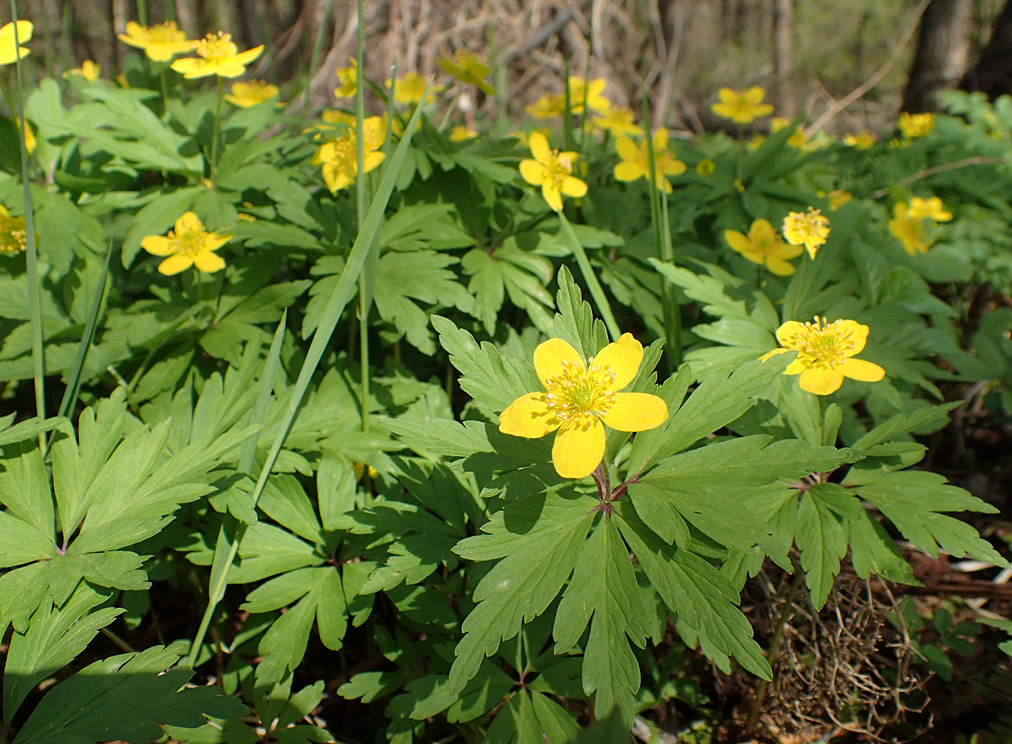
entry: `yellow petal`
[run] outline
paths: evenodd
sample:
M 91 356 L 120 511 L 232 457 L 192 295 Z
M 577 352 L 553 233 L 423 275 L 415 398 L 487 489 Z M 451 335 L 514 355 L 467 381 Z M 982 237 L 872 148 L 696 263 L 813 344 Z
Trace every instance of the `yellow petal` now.
M 549 182 L 545 181 L 542 185 L 542 194 L 546 201 L 553 210 L 558 212 L 562 211 L 563 206 L 560 189 Z
M 216 254 L 208 250 L 199 252 L 194 258 L 193 262 L 197 269 L 203 272 L 212 273 L 221 270 L 225 265 L 224 260 Z
M 194 212 L 188 210 L 176 220 L 174 228 L 177 235 L 184 232 L 196 230 L 203 231 L 204 226 Z
M 529 393 L 513 401 L 500 415 L 500 422 L 499 429 L 502 433 L 527 438 L 539 438 L 558 428 L 560 424 L 545 403 L 545 393 Z
M 530 149 L 534 159 L 544 164 L 548 164 L 550 160 L 551 151 L 546 137 L 541 133 L 536 131 L 531 133 L 529 140 Z
M 623 389 L 633 380 L 641 364 L 644 352 L 642 344 L 629 333 L 624 333 L 618 341 L 606 345 L 591 362 L 591 368 L 599 368 L 608 367 L 614 376 L 612 383 L 608 387 L 609 392 Z
M 212 232 L 204 239 L 204 249 L 210 251 L 214 251 L 231 240 L 235 236 L 231 233 L 226 233 Z
M 558 474 L 565 478 L 581 479 L 591 474 L 603 459 L 606 439 L 604 428 L 600 421 L 595 418 L 581 425 L 568 423 L 560 428 L 554 441 L 552 455 L 553 463 Z
M 638 147 L 630 138 L 623 136 L 617 139 L 615 144 L 617 152 L 623 160 L 638 160 L 640 156 L 640 152 Z
M 525 181 L 530 184 L 536 186 L 541 185 L 544 181 L 545 166 L 535 160 L 529 159 L 525 159 L 520 162 L 519 167 L 520 172 Z
M 536 372 L 540 381 L 547 388 L 549 379 L 561 374 L 564 370 L 563 363 L 576 364 L 578 369 L 585 369 L 584 363 L 578 352 L 567 342 L 560 338 L 554 338 L 541 343 L 535 350 L 533 359 Z
M 614 166 L 614 175 L 617 180 L 626 182 L 633 181 L 645 176 L 646 172 L 640 163 L 629 161 L 623 161 Z
M 789 349 L 782 348 L 778 348 L 770 351 L 763 355 L 760 359 L 761 362 L 765 362 L 772 357 L 790 351 Z
M 805 325 L 794 320 L 786 322 L 777 329 L 776 333 L 776 337 L 781 344 L 786 347 L 793 336 L 801 332 L 805 332 Z
M 602 417 L 605 425 L 617 430 L 625 432 L 637 432 L 652 429 L 661 425 L 668 417 L 668 410 L 665 401 L 656 395 L 642 393 L 616 393 L 615 402 Z
M 158 256 L 168 256 L 175 252 L 167 237 L 161 236 L 148 236 L 141 240 L 141 247 L 149 253 Z
M 753 253 L 755 250 L 752 241 L 745 235 L 739 231 L 731 230 L 725 230 L 724 235 L 725 240 L 734 251 L 741 253 Z
M 874 363 L 863 360 L 849 358 L 837 367 L 845 377 L 861 381 L 874 382 L 883 379 L 885 371 L 882 367 Z
M 765 263 L 766 267 L 774 274 L 778 276 L 789 276 L 794 274 L 795 270 L 794 266 L 781 258 L 774 255 L 767 255 Z
M 561 188 L 561 192 L 569 197 L 580 198 L 586 195 L 588 190 L 587 184 L 583 181 L 572 176 L 566 176 L 563 180 Z
M 164 275 L 170 276 L 181 272 L 190 267 L 193 262 L 191 258 L 180 254 L 176 254 L 170 256 L 160 263 L 157 270 Z
M 800 386 L 803 390 L 819 395 L 828 395 L 839 389 L 842 384 L 844 377 L 842 373 L 835 369 L 811 368 L 801 373 L 799 381 Z
M 785 369 L 784 374 L 791 375 L 797 375 L 809 368 L 799 359 L 796 359 Z M 785 349 L 784 351 L 789 351 Z
M 845 356 L 849 357 L 857 355 L 864 349 L 869 331 L 869 327 L 852 320 L 840 320 L 838 326 L 841 332 L 849 332 L 852 339 L 853 344 L 851 349 L 845 351 Z

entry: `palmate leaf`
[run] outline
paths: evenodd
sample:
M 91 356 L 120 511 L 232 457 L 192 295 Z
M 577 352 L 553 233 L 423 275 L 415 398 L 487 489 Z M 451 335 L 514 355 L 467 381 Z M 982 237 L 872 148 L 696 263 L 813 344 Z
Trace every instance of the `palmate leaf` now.
M 640 685 L 639 665 L 629 646 L 630 641 L 640 648 L 644 647 L 649 630 L 646 621 L 647 614 L 629 555 L 629 551 L 622 539 L 614 520 L 609 519 L 596 528 L 580 549 L 575 570 L 558 606 L 553 633 L 556 640 L 556 653 L 565 653 L 575 645 L 590 621 L 590 632 L 584 652 L 583 675 L 584 692 L 589 695 L 595 693 L 595 715 L 601 718 L 617 706 L 627 721 L 631 721 L 634 711 L 634 699 Z
M 827 483 L 814 486 L 801 496 L 798 509 L 795 541 L 801 552 L 801 561 L 812 602 L 816 609 L 821 609 L 827 599 L 835 577 L 839 573 L 841 560 L 847 552 L 847 521 L 860 518 L 863 511 L 859 502 L 838 485 Z
M 510 236 L 502 246 L 490 252 L 475 247 L 462 257 L 461 263 L 465 273 L 469 276 L 468 290 L 475 298 L 475 315 L 482 322 L 487 333 L 492 334 L 504 301 L 507 296 L 512 303 L 526 312 L 533 325 L 543 332 L 549 332 L 551 328 L 550 310 L 554 307 L 553 297 L 546 287 L 551 279 L 553 270 L 551 261 L 542 255 L 521 249 L 517 244 L 517 238 Z
M 33 712 L 14 740 L 15 744 L 89 744 L 93 742 L 124 741 L 134 744 L 143 744 L 163 737 L 162 725 L 171 725 L 192 728 L 204 724 L 207 716 L 226 718 L 245 715 L 249 712 L 238 699 L 223 694 L 217 686 L 182 688 L 193 672 L 184 668 L 165 671 L 178 659 L 178 654 L 156 645 L 137 654 L 124 654 L 93 663 L 49 691 Z
M 484 657 L 492 655 L 503 641 L 517 635 L 523 622 L 528 622 L 543 613 L 556 597 L 575 566 L 579 551 L 593 520 L 595 500 L 560 493 L 550 488 L 543 492 L 542 500 L 524 499 L 511 503 L 481 528 L 484 534 L 464 539 L 453 549 L 458 555 L 472 561 L 500 560 L 479 582 L 472 595 L 476 605 L 462 625 L 464 636 L 455 649 L 456 658 L 449 675 L 450 689 L 458 693 L 476 673 Z

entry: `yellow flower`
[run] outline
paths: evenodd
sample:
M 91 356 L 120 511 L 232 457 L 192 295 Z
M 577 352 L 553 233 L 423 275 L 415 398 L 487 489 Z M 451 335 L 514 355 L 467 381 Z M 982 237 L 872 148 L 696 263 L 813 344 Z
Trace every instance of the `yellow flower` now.
M 894 204 L 893 211 L 894 217 L 889 222 L 890 231 L 903 245 L 905 251 L 912 256 L 918 253 L 926 253 L 931 244 L 927 237 L 923 218 L 910 215 L 907 203 L 902 202 Z
M 387 88 L 394 86 L 393 95 L 395 102 L 403 104 L 414 104 L 421 103 L 428 81 L 416 72 L 409 72 L 397 78 L 395 83 L 389 79 L 385 82 Z M 434 83 L 428 87 L 431 97 L 445 89 L 444 85 Z
M 806 323 L 787 321 L 776 332 L 777 338 L 783 348 L 775 349 L 762 357 L 763 361 L 777 354 L 793 350 L 798 351 L 798 357 L 784 370 L 787 375 L 801 375 L 799 381 L 801 389 L 818 395 L 828 395 L 839 389 L 845 377 L 861 381 L 874 382 L 883 379 L 885 372 L 881 366 L 867 361 L 851 358 L 863 350 L 870 328 L 851 320 L 837 320 L 829 324 L 826 319 L 815 317 L 812 322 Z
M 231 93 L 224 96 L 226 100 L 241 108 L 248 108 L 258 105 L 278 96 L 279 92 L 279 87 L 262 80 L 251 80 L 244 82 L 236 82 L 231 85 Z
M 909 216 L 911 217 L 931 219 L 935 222 L 946 222 L 952 220 L 953 216 L 952 213 L 944 209 L 941 199 L 938 197 L 932 197 L 925 199 L 917 197 L 913 197 L 909 203 Z
M 586 107 L 598 113 L 605 114 L 610 110 L 611 104 L 603 95 L 603 91 L 606 85 L 606 80 L 602 78 L 593 79 L 588 83 L 584 78 L 571 75 L 568 79 L 568 84 L 571 113 L 576 114 L 584 113 Z
M 538 438 L 557 430 L 552 453 L 553 463 L 558 474 L 565 478 L 581 479 L 594 472 L 604 457 L 606 436 L 604 426 L 624 432 L 644 431 L 661 425 L 668 417 L 667 406 L 661 398 L 652 394 L 618 392 L 634 379 L 643 357 L 643 346 L 627 332 L 585 363 L 572 345 L 556 337 L 539 345 L 534 352 L 534 367 L 546 391 L 527 394 L 513 401 L 500 415 L 500 431 L 506 434 L 528 438 Z
M 378 477 L 379 473 L 372 465 L 367 465 L 363 462 L 353 462 L 352 466 L 356 481 L 360 481 L 365 473 L 368 472 L 370 478 L 374 478 Z
M 150 60 L 163 62 L 167 61 L 175 55 L 192 50 L 197 42 L 185 38 L 185 33 L 177 28 L 176 22 L 167 21 L 152 27 L 146 27 L 132 21 L 126 24 L 126 34 L 118 34 L 118 38 L 126 44 L 142 49 Z
M 32 129 L 31 125 L 26 122 L 25 137 L 25 145 L 27 154 L 32 155 L 36 147 L 36 138 Z
M 696 173 L 702 177 L 708 177 L 714 173 L 716 168 L 715 162 L 708 158 L 702 158 L 697 164 L 695 168 Z
M 539 132 L 532 132 L 529 138 L 530 150 L 535 159 L 523 159 L 519 166 L 520 172 L 525 181 L 534 186 L 541 185 L 543 197 L 554 211 L 562 211 L 562 194 L 578 198 L 587 194 L 587 186 L 585 182 L 571 175 L 578 153 L 569 151 L 560 152 L 550 149 L 546 136 Z
M 551 119 L 564 113 L 565 107 L 565 97 L 561 94 L 554 94 L 540 97 L 534 104 L 525 107 L 526 113 L 533 118 L 540 119 Z
M 846 144 L 860 150 L 869 149 L 875 145 L 876 138 L 864 129 L 858 135 L 846 135 L 842 141 Z
M 804 245 L 813 260 L 819 247 L 825 243 L 830 231 L 829 220 L 817 209 L 810 207 L 806 213 L 792 212 L 784 219 L 782 229 L 783 235 L 791 245 Z
M 452 128 L 449 135 L 449 140 L 455 142 L 461 142 L 478 137 L 478 132 L 464 125 L 457 125 Z
M 208 34 L 193 47 L 198 57 L 189 57 L 176 60 L 171 65 L 172 69 L 183 74 L 185 78 L 191 79 L 215 75 L 222 77 L 233 78 L 241 76 L 245 71 L 245 66 L 257 58 L 264 49 L 262 45 L 240 53 L 230 34 L 219 30 L 216 34 Z
M 827 197 L 830 211 L 836 211 L 842 206 L 852 201 L 853 199 L 853 195 L 845 190 L 839 189 L 835 189 L 830 192 Z
M 357 139 L 354 125 L 350 125 L 341 133 L 324 143 L 316 152 L 313 159 L 313 164 L 322 165 L 323 178 L 331 192 L 335 193 L 353 183 L 357 176 Z M 367 117 L 363 122 L 364 173 L 370 172 L 383 162 L 385 154 L 378 149 L 382 147 L 385 138 L 386 128 L 382 116 Z
M 900 116 L 897 125 L 903 135 L 907 139 L 912 139 L 924 136 L 928 134 L 933 130 L 935 122 L 933 114 L 929 113 L 911 114 L 907 112 L 903 112 Z
M 749 123 L 756 119 L 771 115 L 774 109 L 772 105 L 762 103 L 766 92 L 759 86 L 754 86 L 744 91 L 738 91 L 728 88 L 721 88 L 718 92 L 720 99 L 719 103 L 712 104 L 711 110 L 719 116 L 743 124 Z
M 476 86 L 488 95 L 494 95 L 494 89 L 485 78 L 490 74 L 490 68 L 473 53 L 465 49 L 458 49 L 452 57 L 443 57 L 437 60 L 441 68 L 460 82 Z
M 0 205 L 0 255 L 10 256 L 26 251 L 26 229 L 24 216 L 12 217 L 4 206 Z
M 626 137 L 621 137 L 616 140 L 616 149 L 622 161 L 615 166 L 614 173 L 616 179 L 622 181 L 632 181 L 642 178 L 649 178 L 650 174 L 649 154 L 647 144 L 645 140 L 638 145 Z M 668 149 L 668 133 L 666 129 L 658 129 L 653 136 L 653 149 L 655 165 L 655 184 L 658 189 L 662 189 L 667 193 L 671 193 L 673 189 L 666 177 L 679 175 L 686 171 L 686 165 L 675 158 L 675 153 Z
M 195 213 L 187 211 L 175 222 L 174 230 L 170 230 L 166 236 L 147 236 L 141 242 L 141 248 L 156 256 L 168 256 L 158 267 L 158 272 L 168 276 L 176 274 L 194 265 L 200 272 L 215 272 L 225 267 L 225 261 L 214 252 L 233 237 L 230 233 L 208 232 Z
M 731 248 L 753 263 L 765 266 L 773 273 L 779 276 L 787 276 L 795 273 L 795 269 L 786 259 L 794 258 L 801 254 L 803 249 L 799 246 L 789 245 L 783 241 L 770 222 L 764 219 L 758 219 L 753 222 L 747 236 L 739 231 L 725 230 L 724 237 Z
M 808 143 L 808 137 L 804 130 L 800 126 L 796 128 L 787 141 L 787 145 L 802 150 L 811 149 Z M 791 124 L 791 120 L 780 117 L 772 117 L 770 124 L 771 133 L 783 129 Z
M 15 27 L 13 21 L 0 28 L 0 65 L 10 64 L 29 55 L 30 51 L 27 47 L 15 45 Z M 17 22 L 17 39 L 19 45 L 28 42 L 32 37 L 34 27 L 31 21 L 22 20 Z
M 337 75 L 339 83 L 338 87 L 334 89 L 333 94 L 336 98 L 350 98 L 355 96 L 357 92 L 357 81 L 358 77 L 357 68 L 357 60 L 353 58 L 349 58 L 350 67 L 337 69 Z
M 90 59 L 87 59 L 82 62 L 82 67 L 70 69 L 63 73 L 64 78 L 73 75 L 77 75 L 84 78 L 88 82 L 95 82 L 101 76 L 101 66 Z
M 609 132 L 613 137 L 628 136 L 639 136 L 643 134 L 643 129 L 634 123 L 634 113 L 630 109 L 616 107 L 611 109 L 603 116 L 594 117 L 593 124 Z

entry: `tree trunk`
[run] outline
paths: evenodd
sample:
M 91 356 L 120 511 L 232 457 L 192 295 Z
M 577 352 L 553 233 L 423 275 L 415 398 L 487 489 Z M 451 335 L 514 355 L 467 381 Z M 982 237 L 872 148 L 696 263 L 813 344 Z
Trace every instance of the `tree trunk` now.
M 793 13 L 793 0 L 774 0 L 773 31 L 774 103 L 778 116 L 793 118 L 796 112 L 796 105 L 793 82 L 793 34 L 794 30 Z
M 956 87 L 967 69 L 970 45 L 969 38 L 972 16 L 973 0 L 932 0 L 927 6 L 920 22 L 917 49 L 904 93 L 901 111 L 920 112 L 935 110 L 938 106 L 933 95 L 940 90 Z
M 992 99 L 1006 93 L 1012 93 L 1012 0 L 1007 0 L 1001 12 L 994 23 L 990 40 L 982 52 L 976 64 L 966 72 L 959 84 L 960 89 L 968 91 L 982 91 Z

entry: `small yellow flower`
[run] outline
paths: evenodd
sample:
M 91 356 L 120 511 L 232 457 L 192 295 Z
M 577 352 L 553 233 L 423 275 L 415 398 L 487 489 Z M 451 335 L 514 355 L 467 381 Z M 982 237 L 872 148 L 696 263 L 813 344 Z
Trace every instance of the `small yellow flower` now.
M 912 139 L 925 136 L 933 130 L 935 122 L 933 114 L 929 113 L 911 114 L 907 112 L 903 112 L 900 116 L 897 125 L 903 135 L 907 139 Z
M 876 143 L 876 137 L 863 129 L 858 135 L 846 135 L 843 140 L 845 144 L 860 150 L 870 149 Z
M 711 110 L 719 116 L 741 124 L 749 123 L 755 120 L 772 114 L 774 109 L 772 105 L 762 103 L 765 93 L 762 87 L 754 86 L 744 91 L 738 91 L 728 88 L 721 88 L 718 92 L 720 102 L 711 105 Z
M 494 95 L 495 91 L 489 82 L 485 78 L 490 74 L 490 68 L 477 55 L 465 49 L 457 49 L 453 57 L 442 57 L 436 61 L 443 70 L 462 83 L 476 86 L 488 95 Z
M 795 268 L 787 260 L 799 256 L 803 250 L 801 246 L 790 245 L 784 242 L 770 223 L 764 219 L 758 219 L 753 222 L 747 236 L 739 231 L 725 230 L 724 237 L 731 248 L 752 262 L 764 266 L 777 276 L 788 276 L 795 273 Z
M 461 142 L 478 137 L 478 132 L 464 125 L 457 125 L 452 128 L 449 134 L 449 140 L 455 142 Z
M 16 28 L 18 45 L 15 44 L 15 27 L 13 22 L 5 24 L 0 30 L 0 65 L 10 64 L 29 55 L 30 51 L 27 47 L 18 46 L 31 40 L 34 27 L 31 21 L 22 20 L 17 22 Z
M 25 137 L 25 145 L 27 154 L 32 155 L 36 147 L 36 138 L 32 129 L 31 125 L 26 122 Z
M 126 24 L 126 34 L 118 34 L 118 38 L 125 43 L 143 50 L 148 58 L 154 61 L 164 62 L 170 60 L 174 55 L 190 51 L 195 47 L 196 41 L 186 39 L 183 31 L 178 29 L 175 21 L 167 21 L 152 27 L 146 27 L 132 21 Z
M 185 78 L 192 79 L 215 75 L 220 77 L 233 78 L 241 76 L 245 71 L 245 66 L 257 58 L 263 51 L 263 45 L 258 46 L 244 52 L 239 52 L 229 33 L 219 31 L 215 34 L 210 33 L 194 45 L 193 51 L 199 56 L 178 59 L 171 64 L 172 69 L 183 74 Z
M 787 241 L 793 245 L 804 245 L 813 260 L 820 245 L 825 244 L 830 231 L 828 218 L 822 215 L 820 210 L 810 207 L 807 212 L 791 212 L 783 221 L 782 232 Z
M 314 155 L 313 164 L 322 165 L 323 177 L 332 194 L 354 183 L 357 176 L 357 140 L 355 127 L 352 123 L 341 133 L 324 143 Z M 385 123 L 381 116 L 367 117 L 363 122 L 364 174 L 372 171 L 383 162 L 385 155 L 380 149 L 384 142 L 386 130 Z
M 354 462 L 352 466 L 356 481 L 360 481 L 367 471 L 370 478 L 374 478 L 378 477 L 379 473 L 372 465 L 367 465 L 363 462 Z
M 584 113 L 585 107 L 598 113 L 605 114 L 611 109 L 611 103 L 602 95 L 607 81 L 603 78 L 598 78 L 587 82 L 584 78 L 571 75 L 568 79 L 568 84 L 571 113 L 576 114 Z
M 349 58 L 350 66 L 338 69 L 336 74 L 339 82 L 338 87 L 334 89 L 333 94 L 336 98 L 350 98 L 355 96 L 357 92 L 357 83 L 358 79 L 357 66 L 357 60 L 353 58 Z
M 714 173 L 716 168 L 715 162 L 708 158 L 703 158 L 696 165 L 695 170 L 698 175 L 705 178 L 708 177 Z
M 156 256 L 168 256 L 158 265 L 158 271 L 163 274 L 169 276 L 179 273 L 192 265 L 202 272 L 216 272 L 225 267 L 225 261 L 214 252 L 233 237 L 231 233 L 208 232 L 195 213 L 187 211 L 175 222 L 174 230 L 170 230 L 166 236 L 147 236 L 141 242 L 141 248 Z
M 581 479 L 594 472 L 604 458 L 606 435 L 604 425 L 622 432 L 636 432 L 656 428 L 668 418 L 668 409 L 662 398 L 652 394 L 619 392 L 634 379 L 643 358 L 643 346 L 630 334 L 626 333 L 585 362 L 571 345 L 562 339 L 554 338 L 539 345 L 534 352 L 534 367 L 546 391 L 527 394 L 513 401 L 500 415 L 500 432 L 526 438 L 539 438 L 557 430 L 551 458 L 557 473 L 564 478 Z
M 853 200 L 853 195 L 845 190 L 839 189 L 834 189 L 828 194 L 827 198 L 830 211 L 835 211 Z
M 913 256 L 919 253 L 926 253 L 931 244 L 927 237 L 923 218 L 910 215 L 908 205 L 902 201 L 893 206 L 893 218 L 889 222 L 890 231 L 903 245 L 904 249 L 909 255 Z
M 541 132 L 532 132 L 529 138 L 530 150 L 535 159 L 523 159 L 519 165 L 520 173 L 526 182 L 535 186 L 541 186 L 543 196 L 551 208 L 556 211 L 562 211 L 562 194 L 577 198 L 587 194 L 587 183 L 571 175 L 579 153 L 568 151 L 561 152 L 551 149 L 546 137 Z
M 932 197 L 925 199 L 917 197 L 913 197 L 909 203 L 909 216 L 916 218 L 926 218 L 938 222 L 946 222 L 953 219 L 952 213 L 944 209 L 941 199 L 938 197 Z
M 389 79 L 385 82 L 387 88 L 394 86 L 393 95 L 395 102 L 403 104 L 414 104 L 421 103 L 428 83 L 427 79 L 416 72 L 409 72 L 397 78 L 396 82 Z M 433 83 L 428 89 L 431 97 L 445 89 L 445 85 Z
M 615 138 L 623 136 L 639 136 L 643 134 L 643 129 L 634 123 L 634 113 L 628 108 L 613 107 L 603 116 L 594 117 L 593 122 L 596 126 L 607 131 Z
M 638 145 L 626 137 L 621 137 L 616 140 L 616 149 L 622 161 L 614 167 L 615 179 L 627 182 L 650 177 L 650 168 L 648 147 L 645 140 Z M 675 153 L 668 149 L 668 133 L 666 129 L 658 129 L 653 136 L 653 148 L 655 167 L 655 186 L 670 194 L 673 189 L 667 177 L 681 175 L 686 169 L 686 165 L 675 157 Z
M 562 115 L 565 109 L 565 97 L 561 94 L 553 94 L 540 97 L 534 104 L 525 107 L 525 112 L 533 118 L 542 120 L 549 119 Z
M 72 75 L 77 75 L 83 78 L 88 82 L 94 82 L 101 77 L 101 66 L 90 59 L 86 59 L 82 63 L 81 67 L 67 70 L 63 74 L 64 79 Z
M 271 100 L 279 95 L 279 87 L 262 80 L 251 80 L 243 82 L 236 82 L 231 85 L 231 93 L 224 95 L 224 99 L 241 108 L 249 108 Z
M 798 356 L 786 369 L 784 373 L 790 375 L 800 375 L 799 384 L 803 390 L 819 395 L 828 395 L 839 389 L 845 377 L 861 381 L 874 382 L 883 379 L 885 372 L 881 366 L 868 361 L 851 358 L 863 351 L 870 328 L 851 320 L 837 320 L 829 324 L 826 319 L 815 317 L 812 322 L 787 321 L 775 333 L 782 348 L 775 349 L 762 357 L 763 362 L 774 355 L 793 350 L 798 351 Z
M 12 217 L 4 206 L 0 205 L 0 255 L 11 256 L 26 251 L 26 229 L 24 216 Z
M 798 126 L 787 140 L 787 145 L 796 149 L 804 150 L 811 149 L 808 143 L 808 137 L 803 128 Z M 780 131 L 791 124 L 791 120 L 780 117 L 772 117 L 770 124 L 770 133 Z

